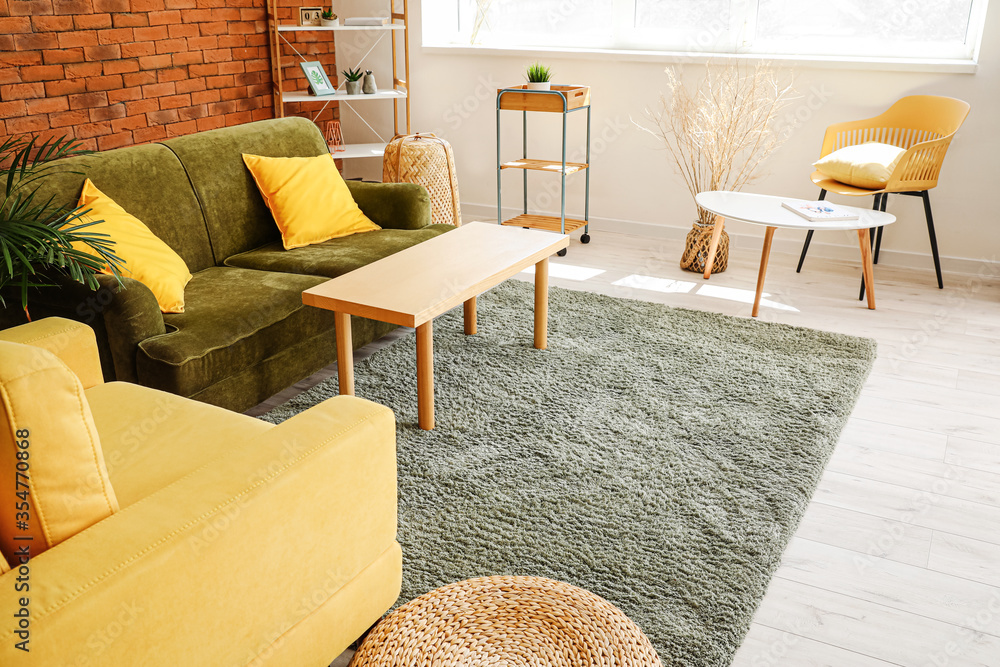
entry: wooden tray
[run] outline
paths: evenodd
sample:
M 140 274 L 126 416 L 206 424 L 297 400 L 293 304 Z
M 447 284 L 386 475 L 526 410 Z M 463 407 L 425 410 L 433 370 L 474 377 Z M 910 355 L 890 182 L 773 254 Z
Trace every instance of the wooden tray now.
M 563 104 L 560 96 L 542 91 L 528 90 L 526 85 L 509 87 L 520 89 L 525 92 L 509 92 L 504 94 L 499 98 L 500 108 L 506 110 L 513 110 L 563 113 Z M 590 86 L 552 84 L 551 90 L 560 92 L 566 99 L 566 107 L 567 111 L 590 105 Z M 503 89 L 497 89 L 499 94 Z

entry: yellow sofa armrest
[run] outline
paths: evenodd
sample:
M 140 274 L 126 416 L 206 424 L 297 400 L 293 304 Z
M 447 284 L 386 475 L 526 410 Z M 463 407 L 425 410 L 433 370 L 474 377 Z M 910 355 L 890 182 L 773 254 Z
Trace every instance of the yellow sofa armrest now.
M 30 595 L 30 659 L 39 665 L 246 665 L 262 655 L 294 650 L 288 632 L 298 624 L 303 624 L 358 575 L 388 552 L 397 558 L 395 418 L 389 409 L 351 396 L 331 399 L 260 435 L 237 452 L 220 457 L 30 560 L 30 593 L 15 592 L 16 569 L 0 577 L 0 615 L 13 619 L 20 595 Z M 353 618 L 353 609 L 344 608 L 344 619 L 311 640 L 330 662 L 353 640 L 379 617 L 398 597 L 399 579 L 397 575 L 366 591 L 384 605 L 373 618 Z M 0 664 L 20 664 L 29 656 L 17 650 L 15 629 L 6 623 L 0 630 Z
M 59 317 L 51 317 L 0 331 L 0 340 L 28 345 L 47 350 L 62 360 L 77 375 L 85 390 L 104 382 L 95 334 L 92 328 L 79 322 Z

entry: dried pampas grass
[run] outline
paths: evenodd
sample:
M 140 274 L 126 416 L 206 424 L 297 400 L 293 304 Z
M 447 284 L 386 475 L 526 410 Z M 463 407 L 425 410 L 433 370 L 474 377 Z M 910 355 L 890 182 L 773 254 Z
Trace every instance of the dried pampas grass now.
M 673 67 L 667 67 L 668 93 L 661 95 L 659 108 L 646 110 L 646 118 L 651 127 L 636 123 L 639 128 L 658 138 L 665 147 L 693 197 L 704 190 L 739 190 L 753 178 L 759 166 L 783 140 L 777 129 L 778 113 L 794 96 L 792 85 L 781 83 L 775 70 L 767 63 L 759 63 L 753 66 L 730 62 L 724 65 L 708 65 L 700 83 L 693 87 L 685 86 L 682 75 Z M 698 221 L 704 225 L 712 224 L 714 215 L 698 207 Z

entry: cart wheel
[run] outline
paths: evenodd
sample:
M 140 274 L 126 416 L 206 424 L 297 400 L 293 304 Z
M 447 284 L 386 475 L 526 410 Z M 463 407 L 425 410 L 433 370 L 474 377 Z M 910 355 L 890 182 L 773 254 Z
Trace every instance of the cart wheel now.
M 585 233 L 581 236 L 580 240 L 582 244 L 588 244 L 591 240 L 591 238 L 589 234 Z
M 560 257 L 566 256 L 568 249 L 565 248 L 558 251 L 557 254 Z

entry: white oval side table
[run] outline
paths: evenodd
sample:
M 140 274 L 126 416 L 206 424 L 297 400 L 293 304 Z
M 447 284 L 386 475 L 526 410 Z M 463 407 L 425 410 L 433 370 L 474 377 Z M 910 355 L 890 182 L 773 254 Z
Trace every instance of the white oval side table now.
M 888 213 L 836 204 L 837 208 L 858 214 L 858 219 L 831 221 L 810 221 L 783 207 L 782 202 L 812 204 L 817 202 L 786 197 L 727 191 L 700 192 L 696 197 L 697 204 L 717 216 L 703 278 L 709 278 L 723 227 L 726 219 L 766 226 L 766 230 L 752 313 L 752 317 L 757 317 L 774 232 L 779 228 L 788 229 L 832 231 L 857 230 L 860 247 L 868 309 L 875 309 L 873 266 L 869 229 L 895 223 L 895 216 Z

